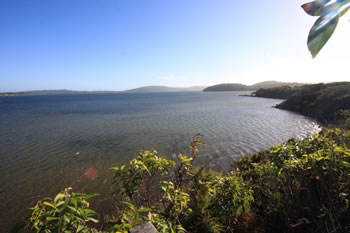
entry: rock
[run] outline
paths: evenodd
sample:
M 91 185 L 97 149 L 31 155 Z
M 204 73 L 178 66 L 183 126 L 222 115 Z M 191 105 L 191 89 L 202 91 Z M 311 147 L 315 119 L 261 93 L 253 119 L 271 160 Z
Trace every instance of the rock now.
M 130 230 L 129 229 L 129 233 L 158 233 L 156 229 L 155 228 L 152 223 L 148 222 L 146 223 L 145 223 L 141 225 L 135 227 Z

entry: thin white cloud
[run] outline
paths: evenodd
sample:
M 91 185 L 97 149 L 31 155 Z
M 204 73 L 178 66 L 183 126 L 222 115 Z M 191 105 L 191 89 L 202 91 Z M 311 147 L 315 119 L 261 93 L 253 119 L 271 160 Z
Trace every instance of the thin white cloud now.
M 179 77 L 173 76 L 160 76 L 156 78 L 161 81 L 175 81 L 183 78 Z

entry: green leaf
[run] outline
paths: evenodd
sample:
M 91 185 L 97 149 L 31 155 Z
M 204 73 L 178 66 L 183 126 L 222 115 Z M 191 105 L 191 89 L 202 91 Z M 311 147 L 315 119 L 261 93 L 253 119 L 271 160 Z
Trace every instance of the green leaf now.
M 309 50 L 311 53 L 313 58 L 315 58 L 319 52 L 324 46 L 327 42 L 333 33 L 337 25 L 339 19 L 339 15 L 334 16 L 330 14 L 327 14 L 329 15 L 319 17 L 319 18 L 312 27 L 309 34 L 308 41 L 308 46 Z
M 85 199 L 89 199 L 99 195 L 100 194 L 86 194 L 86 196 L 85 194 L 83 198 Z
M 84 212 L 85 213 L 82 215 L 88 216 L 86 217 L 91 216 L 97 215 L 95 214 L 97 213 L 93 210 L 89 209 L 85 209 Z
M 93 218 L 89 217 L 87 219 L 95 223 L 98 223 L 99 221 Z
M 146 171 L 151 175 L 150 171 L 149 170 L 146 166 L 142 161 L 139 161 L 139 162 Z
M 46 220 L 49 221 L 59 220 L 59 217 L 46 217 Z
M 278 176 L 280 176 L 283 170 L 283 168 L 280 168 L 278 172 Z
M 87 214 L 96 214 L 96 212 L 94 210 L 90 209 L 86 209 L 83 211 Z
M 73 203 L 75 208 L 77 208 L 77 199 L 76 198 L 72 198 L 71 201 Z
M 65 195 L 61 193 L 60 193 L 55 197 L 54 202 L 56 202 L 60 199 L 62 199 Z
M 133 227 L 129 224 L 123 224 L 123 229 L 127 231 L 131 229 Z
M 58 207 L 65 203 L 65 201 L 61 201 L 57 203 L 56 206 L 57 207 Z
M 347 12 L 350 8 L 350 3 L 348 3 L 346 7 L 340 11 L 340 16 L 342 16 L 347 13 Z
M 342 161 L 343 165 L 347 167 L 350 167 L 350 163 L 346 161 Z
M 312 2 L 310 2 L 302 5 L 301 7 L 303 8 L 306 13 L 312 16 L 318 16 L 320 15 L 320 11 L 323 7 L 323 6 L 320 2 L 316 1 Z
M 83 230 L 84 226 L 82 225 L 78 225 L 76 233 L 77 232 L 81 232 L 79 231 Z
M 71 218 L 66 215 L 63 216 L 63 217 L 66 222 L 69 223 L 71 222 Z
M 43 202 L 43 204 L 51 207 L 55 209 L 56 209 L 56 206 L 48 202 Z
M 334 14 L 333 15 L 337 14 L 341 16 L 342 16 L 346 13 L 350 6 L 350 0 L 345 0 L 341 1 L 338 1 L 334 2 L 331 4 L 329 4 L 321 9 L 320 14 L 322 16 L 326 15 L 330 13 Z
M 120 229 L 120 225 L 118 224 L 115 224 L 115 226 L 114 224 L 112 228 L 114 228 L 112 229 L 118 231 Z
M 139 215 L 139 213 L 136 213 L 134 217 L 134 225 L 138 225 Z
M 135 210 L 135 206 L 133 204 L 126 202 L 122 202 L 125 204 L 132 210 Z
M 66 206 L 75 212 L 77 212 L 77 209 L 73 207 L 69 206 Z
M 137 210 L 140 212 L 147 212 L 152 210 L 150 208 L 142 207 Z

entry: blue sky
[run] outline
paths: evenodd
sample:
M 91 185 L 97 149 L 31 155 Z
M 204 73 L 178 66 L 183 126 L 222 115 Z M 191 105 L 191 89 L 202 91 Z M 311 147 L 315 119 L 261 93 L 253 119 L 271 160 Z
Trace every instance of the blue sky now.
M 221 83 L 238 83 L 251 84 L 262 81 L 269 80 L 308 82 L 317 82 L 350 80 L 350 76 L 347 68 L 350 54 L 350 29 L 349 14 L 343 17 L 333 37 L 316 59 L 312 59 L 306 47 L 307 33 L 316 19 L 305 14 L 300 6 L 304 1 L 259 0 L 243 1 L 221 0 L 55 0 L 1 0 L 0 8 L 0 92 L 48 89 L 99 90 L 120 90 L 149 85 L 187 86 L 198 85 L 209 85 Z

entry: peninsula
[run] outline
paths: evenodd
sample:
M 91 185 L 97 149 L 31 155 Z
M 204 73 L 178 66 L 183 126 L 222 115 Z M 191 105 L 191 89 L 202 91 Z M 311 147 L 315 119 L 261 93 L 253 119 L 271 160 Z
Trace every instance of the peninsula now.
M 345 123 L 345 127 L 350 128 L 350 82 L 335 82 L 326 84 L 322 83 L 310 85 L 297 86 L 293 87 L 287 86 L 278 87 L 267 89 L 260 89 L 252 93 L 252 96 L 259 97 L 282 99 L 287 99 L 283 102 L 275 107 L 277 108 L 295 111 L 304 115 L 310 116 L 315 118 L 319 121 L 327 124 L 332 123 L 344 125 Z
M 216 85 L 210 86 L 204 89 L 203 91 L 207 92 L 222 91 L 255 91 L 262 88 L 272 88 L 284 86 L 291 86 L 291 87 L 304 85 L 306 84 L 293 82 L 288 82 L 268 81 L 263 81 L 265 82 L 260 82 L 253 85 L 247 85 L 235 83 L 218 84 Z

